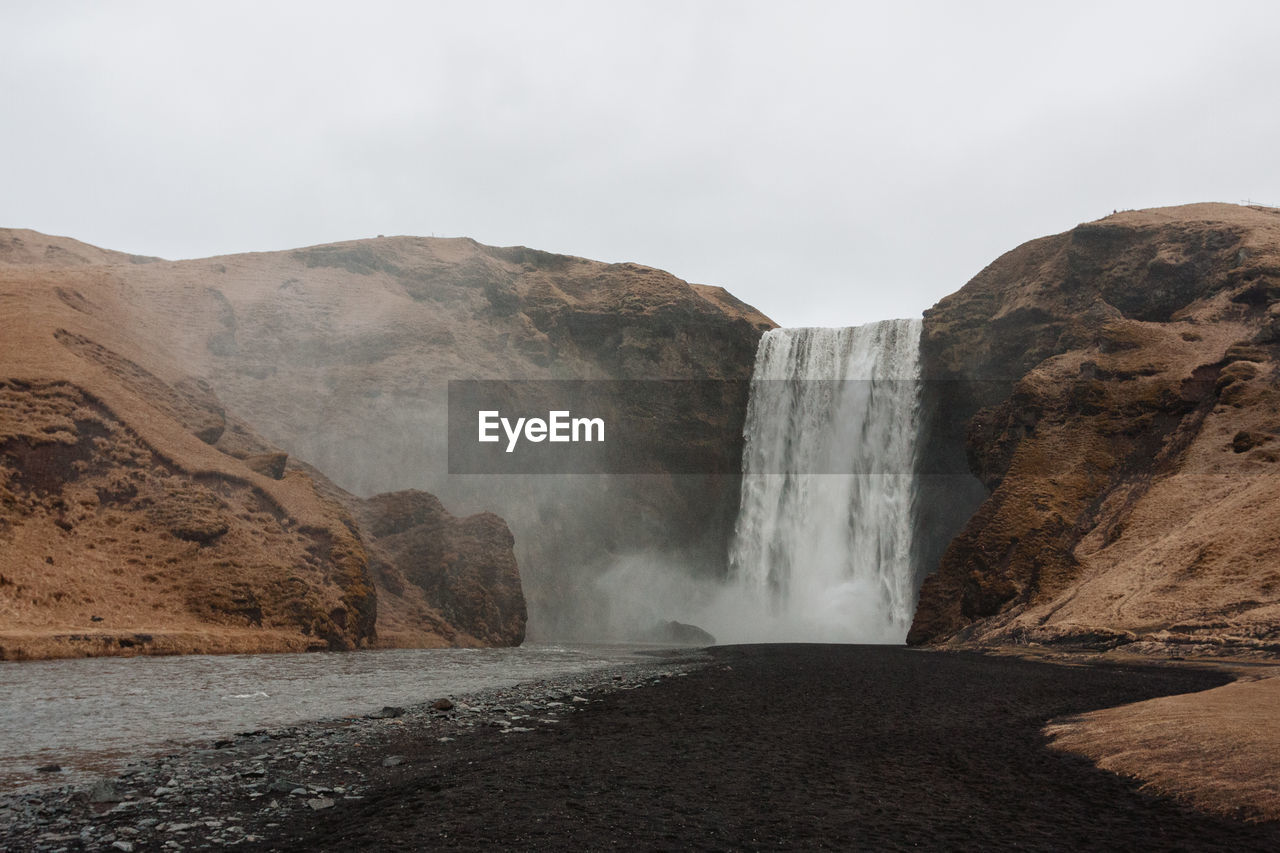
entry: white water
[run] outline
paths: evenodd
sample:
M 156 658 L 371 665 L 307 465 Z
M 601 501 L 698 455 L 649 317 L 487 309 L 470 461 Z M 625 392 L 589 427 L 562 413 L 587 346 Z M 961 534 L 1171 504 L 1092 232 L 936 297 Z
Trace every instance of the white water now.
M 915 594 L 911 555 L 913 502 L 915 498 L 916 431 L 920 412 L 919 320 L 892 320 L 851 328 L 778 329 L 765 334 L 757 351 L 746 422 L 741 503 L 730 564 L 730 590 L 706 619 L 721 642 L 772 641 L 903 643 L 911 623 Z

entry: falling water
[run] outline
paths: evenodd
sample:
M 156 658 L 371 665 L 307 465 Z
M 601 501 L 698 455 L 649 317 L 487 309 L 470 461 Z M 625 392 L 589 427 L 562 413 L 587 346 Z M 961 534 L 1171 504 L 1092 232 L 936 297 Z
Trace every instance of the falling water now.
M 911 550 L 917 435 L 920 407 L 919 320 L 892 320 L 850 328 L 775 329 L 762 338 L 757 353 L 746 422 L 741 505 L 731 557 L 732 623 L 716 619 L 720 641 L 783 640 L 883 643 L 903 643 L 912 618 L 915 592 Z

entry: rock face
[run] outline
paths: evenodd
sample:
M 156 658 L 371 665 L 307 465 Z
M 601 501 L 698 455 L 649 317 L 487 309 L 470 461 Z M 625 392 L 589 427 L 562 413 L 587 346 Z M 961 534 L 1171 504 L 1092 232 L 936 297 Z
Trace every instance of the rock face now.
M 923 348 L 928 386 L 946 425 L 937 443 L 939 456 L 964 457 L 990 494 L 944 553 L 938 570 L 924 582 L 909 642 L 1065 642 L 1100 647 L 1280 650 L 1280 392 L 1276 368 L 1280 349 L 1280 210 L 1206 204 L 1123 213 L 1025 244 L 998 259 L 958 292 L 925 313 Z
M 497 249 L 466 239 L 389 237 L 282 252 L 114 267 L 138 302 L 164 321 L 155 333 L 241 417 L 277 446 L 312 464 L 356 496 L 424 489 L 464 512 L 496 512 L 510 525 L 533 626 L 546 638 L 589 638 L 607 635 L 610 599 L 595 583 L 621 557 L 645 551 L 677 573 L 721 574 L 737 508 L 743 417 L 756 343 L 771 321 L 719 288 L 691 285 L 661 271 L 635 264 L 607 264 L 519 247 Z M 647 474 L 608 476 L 450 476 L 446 436 L 447 384 L 450 379 L 542 380 L 727 379 L 713 399 L 671 398 L 653 419 L 680 444 L 686 423 L 696 464 L 726 475 L 680 474 L 690 459 L 655 459 Z M 531 407 L 556 408 L 554 394 L 525 389 Z
M 0 233 L 0 484 L 0 659 L 108 654 L 288 651 L 353 648 L 388 643 L 427 645 L 518 643 L 523 635 L 523 608 L 509 530 L 491 515 L 457 520 L 435 505 L 439 577 L 428 591 L 402 578 L 418 570 L 416 553 L 384 549 L 370 529 L 380 529 L 377 507 L 355 513 L 372 528 L 360 527 L 342 493 L 317 472 L 309 473 L 225 409 L 212 385 L 175 367 L 191 361 L 165 345 L 165 324 L 128 285 L 128 273 L 148 261 L 29 232 Z M 380 578 L 401 577 L 399 592 L 383 589 Z
M 357 503 L 354 511 L 369 542 L 372 569 L 380 594 L 380 633 L 386 639 L 419 633 L 425 628 L 454 644 L 519 645 L 525 637 L 526 607 L 513 550 L 514 540 L 504 520 L 489 512 L 462 519 L 454 518 L 433 495 L 411 490 L 380 495 Z M 401 640 L 398 644 L 417 644 Z

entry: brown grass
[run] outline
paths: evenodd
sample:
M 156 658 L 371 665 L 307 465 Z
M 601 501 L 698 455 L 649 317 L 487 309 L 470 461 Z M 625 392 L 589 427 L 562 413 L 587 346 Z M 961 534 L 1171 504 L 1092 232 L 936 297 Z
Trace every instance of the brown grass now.
M 1280 820 L 1280 667 L 1201 693 L 1171 696 L 1098 711 L 1051 723 L 1045 730 L 1055 749 L 1087 756 L 1103 769 L 1138 779 L 1154 791 L 1180 799 L 1206 811 L 1246 820 Z

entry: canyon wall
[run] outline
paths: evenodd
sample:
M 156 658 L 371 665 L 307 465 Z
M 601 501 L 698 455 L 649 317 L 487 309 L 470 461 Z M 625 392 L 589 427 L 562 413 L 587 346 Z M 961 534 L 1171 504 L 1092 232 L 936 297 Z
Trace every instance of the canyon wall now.
M 962 530 L 946 547 L 936 571 L 924 581 L 909 643 L 1056 643 L 1137 650 L 1280 651 L 1280 303 L 1280 211 L 1270 208 L 1201 204 L 1118 214 L 1022 245 L 998 259 L 960 290 L 926 312 L 922 345 L 928 392 L 940 417 L 934 451 L 938 458 L 965 459 L 988 493 Z

